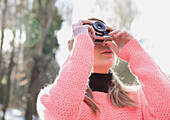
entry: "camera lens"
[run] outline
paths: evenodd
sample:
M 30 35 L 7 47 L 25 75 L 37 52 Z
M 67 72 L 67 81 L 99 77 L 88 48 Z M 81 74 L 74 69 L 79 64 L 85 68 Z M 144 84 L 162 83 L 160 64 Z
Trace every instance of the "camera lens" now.
M 100 25 L 97 26 L 98 29 L 102 29 L 102 26 Z
M 99 32 L 103 32 L 106 31 L 106 27 L 105 24 L 104 24 L 100 22 L 96 22 L 92 24 L 93 27 L 95 31 Z

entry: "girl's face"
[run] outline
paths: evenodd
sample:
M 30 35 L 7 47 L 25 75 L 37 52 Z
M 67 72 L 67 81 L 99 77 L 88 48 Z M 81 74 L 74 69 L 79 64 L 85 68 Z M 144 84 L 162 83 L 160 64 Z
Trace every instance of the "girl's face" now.
M 94 73 L 95 71 L 98 72 L 104 73 L 108 72 L 109 69 L 114 65 L 115 61 L 115 54 L 112 49 L 108 46 L 104 46 L 101 44 L 95 44 L 94 51 L 94 60 L 95 58 L 94 63 Z

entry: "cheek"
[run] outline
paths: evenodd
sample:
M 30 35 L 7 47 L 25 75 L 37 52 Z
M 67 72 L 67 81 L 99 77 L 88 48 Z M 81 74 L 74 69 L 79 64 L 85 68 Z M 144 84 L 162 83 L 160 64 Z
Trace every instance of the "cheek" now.
M 96 64 L 100 64 L 101 63 L 101 59 L 102 59 L 98 50 L 94 49 L 94 63 Z
M 101 53 L 99 48 L 98 47 L 94 47 L 94 55 L 95 61 L 97 61 L 101 59 L 100 53 Z

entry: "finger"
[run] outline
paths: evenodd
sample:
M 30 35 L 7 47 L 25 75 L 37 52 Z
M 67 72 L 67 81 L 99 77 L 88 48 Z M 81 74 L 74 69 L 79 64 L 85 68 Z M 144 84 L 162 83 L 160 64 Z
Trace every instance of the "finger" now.
M 115 30 L 111 32 L 107 35 L 111 36 L 115 35 L 121 31 L 119 30 Z M 116 35 L 116 37 L 117 37 L 117 36 Z
M 95 34 L 95 30 L 90 26 L 88 26 L 88 29 L 90 29 L 90 31 L 93 35 L 94 38 Z
M 114 49 L 113 50 L 117 55 L 118 53 L 118 46 L 114 44 L 114 43 L 110 41 L 106 41 L 106 44 L 112 48 L 110 49 Z
M 113 36 L 113 40 L 117 45 L 119 43 L 119 39 L 113 35 L 112 38 Z
M 117 30 L 111 27 L 106 25 L 107 29 L 107 30 L 112 31 Z
M 89 26 L 88 25 L 88 30 L 92 38 L 96 37 L 95 36 L 95 32 L 93 28 Z
M 123 35 L 126 35 L 126 31 L 124 30 L 121 31 L 116 34 L 116 37 L 119 37 Z
M 87 20 L 79 20 L 77 24 L 78 25 L 86 25 L 84 24 L 92 25 L 93 23 L 91 21 Z

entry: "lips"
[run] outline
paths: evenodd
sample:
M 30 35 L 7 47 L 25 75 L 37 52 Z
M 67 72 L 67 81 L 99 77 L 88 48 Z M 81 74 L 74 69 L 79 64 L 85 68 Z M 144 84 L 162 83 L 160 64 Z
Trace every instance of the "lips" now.
M 113 54 L 113 51 L 111 50 L 106 50 L 100 54 L 110 54 L 108 53 Z

